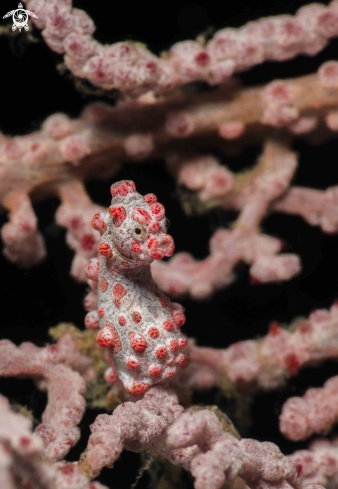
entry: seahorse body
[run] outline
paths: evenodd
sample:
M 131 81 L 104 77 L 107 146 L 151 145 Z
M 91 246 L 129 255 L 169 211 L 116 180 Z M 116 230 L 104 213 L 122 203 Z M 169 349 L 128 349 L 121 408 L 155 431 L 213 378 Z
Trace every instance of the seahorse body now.
M 148 194 L 143 197 L 136 191 L 135 184 L 131 181 L 120 181 L 111 186 L 112 202 L 107 213 L 95 214 L 92 227 L 100 231 L 99 258 L 91 260 L 87 265 L 86 272 L 93 288 L 98 290 L 98 309 L 87 313 L 85 326 L 100 330 L 96 339 L 100 346 L 107 348 L 111 369 L 107 372 L 106 379 L 112 383 L 119 377 L 128 392 L 135 395 L 143 394 L 151 385 L 168 379 L 187 366 L 189 359 L 187 354 L 182 352 L 188 341 L 181 333 L 180 328 L 185 322 L 182 306 L 173 302 L 158 289 L 151 276 L 150 265 L 153 260 L 172 255 L 174 248 L 173 238 L 166 233 L 168 222 L 164 214 L 165 210 L 153 194 Z

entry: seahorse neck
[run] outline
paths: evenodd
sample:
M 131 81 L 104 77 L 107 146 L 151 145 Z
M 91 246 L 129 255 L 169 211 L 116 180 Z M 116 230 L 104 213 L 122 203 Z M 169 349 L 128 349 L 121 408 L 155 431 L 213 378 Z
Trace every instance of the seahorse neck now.
M 152 283 L 153 281 L 151 272 L 150 265 L 148 265 L 131 269 L 123 269 L 117 266 L 113 262 L 109 266 L 109 271 L 115 275 L 125 279 L 129 281 L 135 281 L 145 283 Z

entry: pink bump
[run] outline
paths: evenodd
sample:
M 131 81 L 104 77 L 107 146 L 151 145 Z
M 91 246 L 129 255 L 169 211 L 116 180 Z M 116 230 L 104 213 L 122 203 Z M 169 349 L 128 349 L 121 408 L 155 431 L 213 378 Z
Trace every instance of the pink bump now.
M 104 307 L 100 307 L 98 310 L 98 314 L 102 319 L 105 315 L 105 312 Z
M 99 244 L 98 250 L 101 255 L 106 257 L 108 258 L 112 258 L 113 254 L 111 249 L 107 242 L 103 242 Z
M 91 311 L 89 312 L 88 312 L 85 318 L 85 326 L 90 329 L 99 329 L 99 316 L 97 312 L 98 311 Z
M 163 205 L 157 202 L 152 204 L 151 203 L 150 210 L 152 214 L 156 220 L 160 220 L 163 218 L 165 213 L 165 209 Z
M 122 206 L 110 206 L 108 210 L 109 210 L 109 212 L 114 219 L 114 226 L 116 227 L 120 227 L 123 222 L 126 218 L 126 211 L 124 207 Z
M 106 230 L 106 225 L 104 221 L 104 214 L 102 213 L 96 213 L 93 218 L 92 221 L 92 227 L 96 230 L 102 233 Z
M 134 182 L 125 180 L 125 181 L 118 182 L 112 185 L 110 190 L 113 198 L 118 195 L 121 196 L 125 196 L 136 191 L 136 188 Z
M 102 293 L 106 292 L 108 288 L 108 284 L 105 278 L 103 276 L 100 283 L 100 289 Z
M 141 253 L 142 251 L 141 245 L 138 242 L 134 241 L 132 245 L 132 248 L 133 252 L 137 253 Z
M 242 122 L 238 121 L 229 121 L 220 125 L 218 130 L 218 134 L 223 138 L 229 140 L 237 139 L 243 135 L 245 130 L 245 126 Z
M 179 328 L 183 325 L 184 325 L 186 319 L 184 314 L 181 312 L 173 312 L 172 314 L 173 320 L 175 324 L 176 327 Z
M 155 354 L 157 358 L 162 359 L 167 355 L 167 350 L 166 346 L 163 345 L 159 345 L 155 350 Z
M 73 131 L 71 120 L 65 114 L 59 113 L 51 116 L 47 118 L 43 125 L 43 129 L 54 139 L 60 139 L 65 137 L 72 133 Z
M 176 371 L 176 368 L 174 367 L 170 369 L 168 369 L 165 373 L 165 378 L 169 378 L 175 375 Z
M 187 137 L 192 133 L 194 129 L 194 125 L 188 113 L 183 111 L 172 111 L 174 112 L 169 112 L 165 124 L 165 129 L 167 133 L 173 136 L 178 137 Z
M 151 364 L 148 370 L 149 375 L 152 377 L 156 377 L 160 376 L 162 370 L 160 366 L 156 364 Z
M 123 298 L 126 294 L 127 293 L 127 289 L 121 284 L 116 284 L 113 288 L 113 295 L 117 298 Z
M 158 328 L 154 327 L 150 327 L 147 331 L 148 336 L 152 338 L 153 339 L 155 339 L 159 337 L 159 332 Z
M 194 60 L 198 66 L 202 66 L 204 67 L 208 65 L 210 61 L 210 57 L 208 53 L 204 51 L 202 51 L 196 55 L 194 59 Z
M 131 316 L 132 316 L 133 321 L 136 323 L 137 323 L 141 322 L 142 318 L 141 314 L 137 311 L 134 311 Z
M 137 352 L 140 353 L 144 352 L 145 350 L 148 346 L 147 342 L 144 337 L 140 334 L 139 333 L 129 332 L 129 339 L 131 347 Z
M 169 332 L 173 330 L 174 326 L 172 322 L 168 320 L 167 320 L 163 322 L 163 327 L 166 331 L 170 331 Z
M 127 322 L 125 317 L 123 316 L 119 316 L 118 319 L 118 321 L 121 326 L 125 326 Z
M 132 214 L 132 218 L 138 222 L 142 224 L 147 224 L 151 221 L 151 217 L 149 213 L 144 209 L 140 208 L 137 208 L 133 210 Z
M 119 337 L 114 326 L 110 323 L 106 323 L 103 329 L 98 333 L 97 338 L 97 343 L 102 347 L 108 347 L 111 352 L 115 354 L 119 352 L 122 348 L 121 342 Z
M 148 194 L 147 194 L 142 198 L 150 205 L 158 201 L 157 200 L 157 199 L 155 195 L 150 193 Z
M 159 222 L 155 221 L 151 221 L 148 225 L 148 230 L 153 233 L 155 233 L 159 231 L 160 230 L 160 226 Z
M 139 364 L 138 360 L 134 357 L 128 357 L 126 360 L 126 366 L 131 370 L 137 370 L 135 369 L 139 368 Z
M 98 280 L 99 268 L 99 262 L 97 258 L 92 258 L 87 264 L 85 268 L 85 273 L 87 278 L 91 280 L 97 281 Z
M 129 386 L 124 386 L 127 392 L 133 395 L 141 395 L 143 394 L 149 389 L 150 385 L 146 382 L 134 381 L 131 388 L 127 387 Z
M 171 339 L 169 342 L 169 347 L 171 351 L 176 351 L 179 347 L 178 341 L 175 339 Z
M 334 61 L 329 61 L 321 65 L 318 71 L 318 74 L 321 85 L 326 88 L 337 88 L 338 86 L 338 62 Z
M 180 366 L 182 366 L 187 362 L 187 358 L 189 358 L 184 355 L 185 354 L 180 353 L 176 358 L 176 364 Z
M 107 383 L 113 384 L 118 380 L 118 376 L 116 371 L 113 367 L 109 367 L 105 372 L 104 377 Z
M 72 135 L 62 140 L 59 147 L 61 155 L 65 160 L 77 165 L 79 164 L 80 160 L 91 153 L 91 150 L 82 136 Z
M 109 346 L 112 344 L 114 336 L 113 335 L 112 331 L 108 328 L 104 328 L 98 333 L 96 341 L 97 341 L 98 345 L 104 348 Z

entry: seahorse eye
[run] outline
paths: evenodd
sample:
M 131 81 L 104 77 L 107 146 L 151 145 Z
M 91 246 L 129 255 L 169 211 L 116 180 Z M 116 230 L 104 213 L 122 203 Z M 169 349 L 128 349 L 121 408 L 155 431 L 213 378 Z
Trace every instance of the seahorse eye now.
M 133 230 L 133 235 L 137 240 L 142 241 L 147 237 L 147 231 L 145 227 L 139 224 L 136 224 Z

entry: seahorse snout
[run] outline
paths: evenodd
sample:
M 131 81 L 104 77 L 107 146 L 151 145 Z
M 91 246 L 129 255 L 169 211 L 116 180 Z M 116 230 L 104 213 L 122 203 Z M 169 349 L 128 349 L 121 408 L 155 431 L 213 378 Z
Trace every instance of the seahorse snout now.
M 150 256 L 155 259 L 161 259 L 165 256 L 170 257 L 173 253 L 174 249 L 174 245 L 173 238 L 169 235 L 163 233 L 159 237 L 153 238 L 149 241 L 148 247 Z

